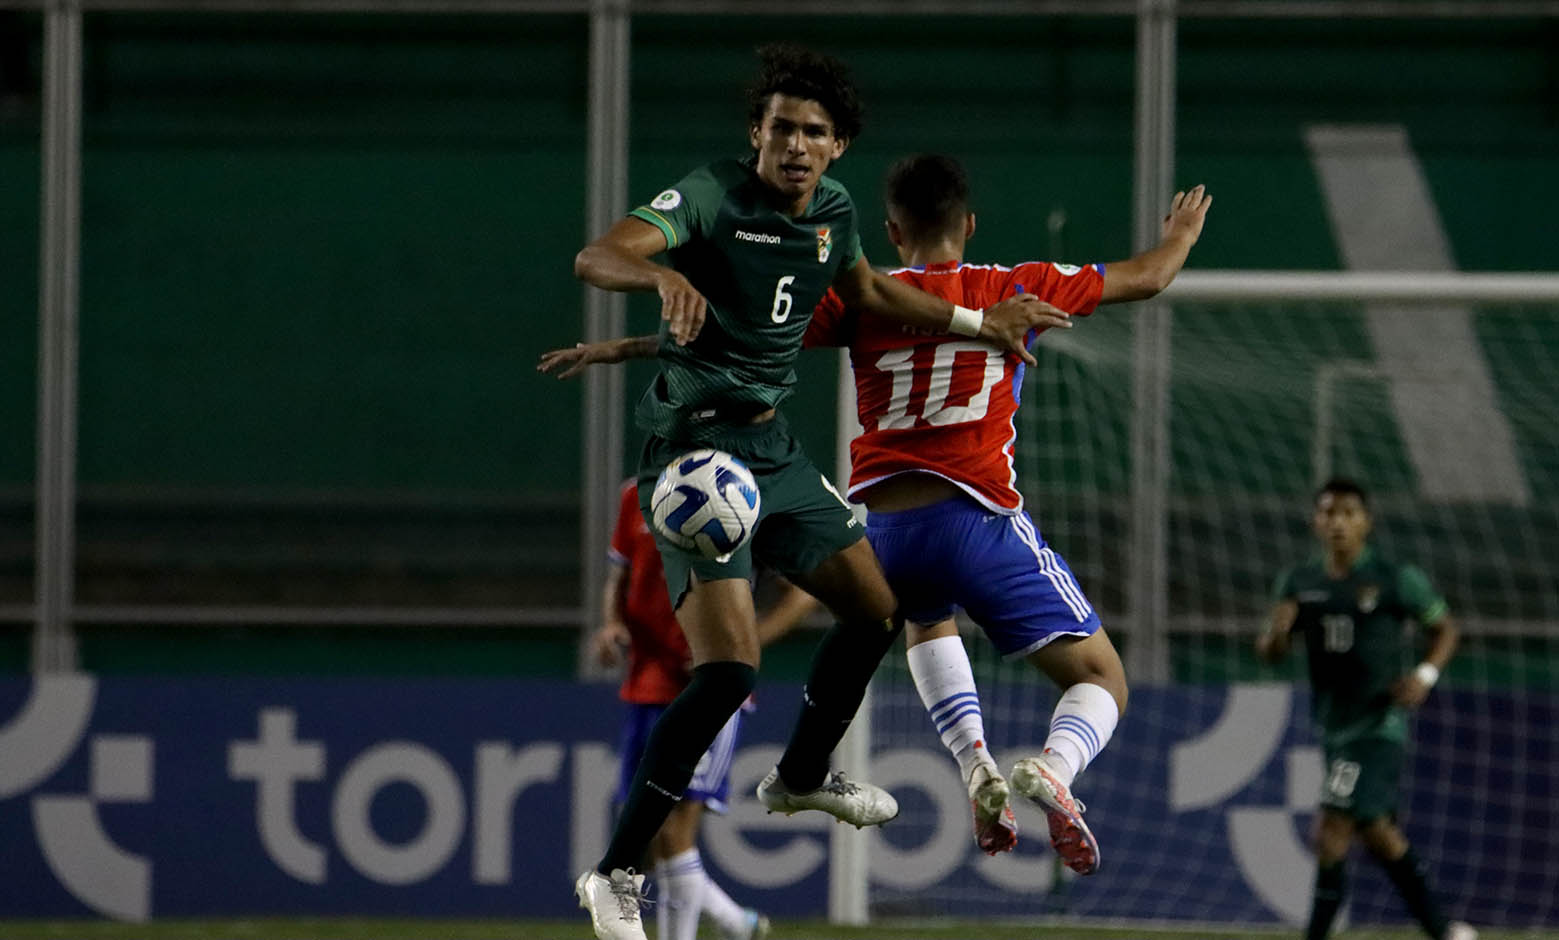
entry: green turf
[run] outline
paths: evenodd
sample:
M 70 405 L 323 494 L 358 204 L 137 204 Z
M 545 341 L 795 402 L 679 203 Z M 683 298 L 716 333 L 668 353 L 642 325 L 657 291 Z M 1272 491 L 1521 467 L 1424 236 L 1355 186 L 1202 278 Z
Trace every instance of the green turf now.
M 204 940 L 464 940 L 592 940 L 587 921 L 470 921 L 398 919 L 257 919 L 213 921 L 159 921 L 153 924 L 129 925 L 96 921 L 0 921 L 0 936 L 8 940 Z M 1058 924 L 1006 924 L 986 922 L 942 923 L 932 926 L 886 923 L 863 927 L 842 927 L 819 922 L 776 923 L 769 940 L 971 940 L 1194 940 L 1234 940 L 1238 938 L 1294 936 L 1294 932 L 1265 929 L 1224 930 L 1205 928 L 1169 930 L 1150 927 L 1086 927 Z M 1482 930 L 1481 940 L 1559 940 L 1559 930 Z M 1416 929 L 1345 931 L 1337 940 L 1406 940 L 1423 936 Z M 714 936 L 706 929 L 700 936 Z

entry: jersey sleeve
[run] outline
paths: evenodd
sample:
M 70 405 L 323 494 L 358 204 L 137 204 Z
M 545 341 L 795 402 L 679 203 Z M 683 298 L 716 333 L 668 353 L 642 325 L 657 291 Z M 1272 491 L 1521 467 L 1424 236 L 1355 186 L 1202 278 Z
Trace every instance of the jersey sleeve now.
M 1428 626 L 1436 623 L 1445 617 L 1449 611 L 1446 601 L 1435 592 L 1425 572 L 1413 565 L 1403 565 L 1398 572 L 1398 590 L 1404 605 L 1422 625 Z
M 608 550 L 608 558 L 612 563 L 622 566 L 628 565 L 632 549 L 632 541 L 635 520 L 640 515 L 636 486 L 630 482 L 624 484 L 621 491 L 618 511 Z
M 1019 289 L 1074 315 L 1088 315 L 1096 309 L 1102 296 L 1105 266 L 1101 264 L 1090 264 L 1079 267 L 1065 264 L 1041 262 L 1027 262 L 1016 266 L 1010 270 L 1004 297 L 1017 293 Z
M 832 347 L 848 346 L 850 338 L 850 332 L 844 303 L 837 293 L 831 287 L 816 307 L 803 339 L 803 348 Z
M 646 205 L 642 205 L 630 211 L 629 216 L 637 218 L 656 226 L 665 236 L 668 248 L 674 248 L 707 233 L 724 197 L 724 189 L 708 166 L 691 172 L 672 187 L 664 190 Z
M 1272 600 L 1274 604 L 1294 599 L 1296 595 L 1293 584 L 1294 578 L 1294 568 L 1288 568 L 1279 573 L 1273 584 L 1272 593 Z

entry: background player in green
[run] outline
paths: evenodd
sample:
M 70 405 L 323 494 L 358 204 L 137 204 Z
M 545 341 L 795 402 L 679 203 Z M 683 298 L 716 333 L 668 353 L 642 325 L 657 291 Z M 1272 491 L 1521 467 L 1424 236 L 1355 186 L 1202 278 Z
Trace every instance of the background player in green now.
M 642 940 L 642 877 L 631 870 L 685 788 L 699 757 L 754 686 L 759 653 L 749 578 L 754 554 L 829 607 L 837 619 L 815 655 L 795 729 L 779 764 L 759 786 L 758 797 L 773 811 L 819 809 L 858 826 L 881 823 L 897 813 L 896 801 L 881 789 L 828 774 L 828 759 L 858 708 L 870 677 L 903 626 L 891 591 L 853 513 L 797 446 L 777 408 L 796 379 L 792 367 L 814 307 L 831 285 L 851 307 L 920 328 L 986 339 L 1034 364 L 1024 342 L 1028 329 L 1068 325 L 1067 315 L 1024 294 L 981 312 L 955 306 L 873 270 L 860 251 L 857 213 L 846 189 L 822 174 L 860 133 L 862 109 L 847 69 L 837 60 L 783 45 L 761 49 L 762 71 L 748 98 L 748 158 L 709 163 L 639 208 L 578 254 L 574 270 L 582 280 L 608 290 L 657 292 L 663 306 L 658 375 L 639 403 L 636 422 L 648 433 L 639 464 L 641 507 L 646 513 L 655 478 L 667 463 L 693 448 L 714 447 L 733 453 L 751 468 L 761 490 L 761 516 L 751 543 L 721 563 L 659 541 L 670 597 L 694 656 L 693 679 L 656 724 L 604 858 L 576 882 L 576 891 L 602 940 Z M 670 267 L 648 260 L 665 251 Z
M 1317 556 L 1280 574 L 1267 631 L 1257 639 L 1257 656 L 1268 662 L 1279 662 L 1288 652 L 1291 634 L 1300 633 L 1307 651 L 1315 719 L 1322 729 L 1325 769 L 1317 843 L 1317 877 L 1307 940 L 1325 938 L 1347 893 L 1346 857 L 1355 834 L 1382 866 L 1415 918 L 1434 940 L 1476 940 L 1476 931 L 1464 924 L 1447 922 L 1434 898 L 1425 870 L 1396 821 L 1400 774 L 1408 728 L 1408 710 L 1422 703 L 1452 656 L 1459 637 L 1445 601 L 1436 594 L 1420 568 L 1383 559 L 1367 541 L 1372 522 L 1365 491 L 1354 481 L 1336 477 L 1323 484 L 1314 500 L 1314 528 L 1323 548 Z M 1417 645 L 1404 626 L 1414 620 L 1428 632 L 1428 646 L 1416 667 L 1409 667 Z

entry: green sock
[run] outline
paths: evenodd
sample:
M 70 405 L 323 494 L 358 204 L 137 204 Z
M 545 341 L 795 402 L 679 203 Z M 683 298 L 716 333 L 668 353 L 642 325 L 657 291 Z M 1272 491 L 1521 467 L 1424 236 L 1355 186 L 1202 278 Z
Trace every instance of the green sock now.
M 1336 914 L 1347 894 L 1347 874 L 1345 860 L 1328 865 L 1318 865 L 1310 920 L 1305 936 L 1306 940 L 1325 940 L 1331 928 Z
M 896 616 L 891 622 L 850 624 L 836 623 L 819 644 L 803 694 L 803 703 L 787 747 L 777 765 L 781 779 L 798 792 L 807 792 L 823 784 L 827 776 L 830 756 L 844 734 L 863 698 L 868 684 L 879 663 L 902 631 L 904 621 Z
M 1426 867 L 1410 847 L 1402 856 L 1394 861 L 1382 861 L 1382 865 L 1410 912 L 1433 940 L 1441 940 L 1445 935 L 1448 923 L 1439 906 L 1428 883 Z

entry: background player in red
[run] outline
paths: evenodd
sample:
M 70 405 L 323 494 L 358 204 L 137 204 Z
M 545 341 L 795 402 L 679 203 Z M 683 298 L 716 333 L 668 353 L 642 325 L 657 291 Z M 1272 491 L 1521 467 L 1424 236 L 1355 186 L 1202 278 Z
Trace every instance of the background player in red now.
M 852 311 L 832 292 L 820 303 L 804 339 L 807 345 L 849 347 L 862 434 L 852 442 L 850 495 L 868 506 L 867 534 L 906 615 L 910 670 L 936 729 L 961 766 L 974 808 L 977 843 L 991 854 L 1014 846 L 1017 828 L 1007 804 L 1009 786 L 988 750 L 970 664 L 952 617 L 961 606 L 977 622 L 1003 656 L 1027 660 L 1062 688 L 1042 754 L 1016 762 L 1011 785 L 1046 812 L 1053 844 L 1071 869 L 1087 874 L 1098 869 L 1100 849 L 1069 789 L 1074 779 L 1107 744 L 1126 705 L 1127 685 L 1119 656 L 1064 560 L 1045 543 L 1014 486 L 1013 445 L 1024 363 L 1010 352 L 942 332 L 920 330 Z M 888 234 L 905 266 L 890 275 L 959 305 L 984 304 L 1025 291 L 1071 314 L 1088 315 L 1098 304 L 1146 299 L 1167 288 L 1199 236 L 1211 199 L 1201 186 L 1176 194 L 1158 246 L 1123 261 L 1079 267 L 1037 261 L 1005 266 L 964 264 L 964 246 L 975 230 L 965 172 L 951 157 L 918 154 L 891 167 L 885 186 Z M 567 377 L 585 364 L 655 354 L 647 337 L 549 352 L 538 367 Z
M 611 566 L 603 590 L 603 624 L 591 638 L 592 653 L 603 666 L 627 665 L 618 696 L 629 705 L 619 744 L 620 768 L 618 803 L 624 799 L 655 721 L 691 680 L 692 654 L 668 599 L 659 552 L 639 508 L 636 483 L 631 479 L 624 484 L 610 548 Z M 724 813 L 729 789 L 729 775 L 742 713 L 735 713 L 699 762 L 687 789 L 649 845 L 650 870 L 660 895 L 656 910 L 660 940 L 694 940 L 701 912 L 709 917 L 727 940 L 755 940 L 768 934 L 768 919 L 732 900 L 704 870 L 697 843 L 705 808 Z M 794 627 L 818 603 L 809 594 L 787 583 L 778 598 L 757 621 L 759 641 L 765 645 Z

